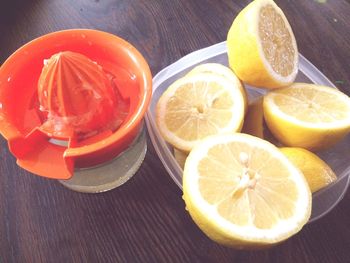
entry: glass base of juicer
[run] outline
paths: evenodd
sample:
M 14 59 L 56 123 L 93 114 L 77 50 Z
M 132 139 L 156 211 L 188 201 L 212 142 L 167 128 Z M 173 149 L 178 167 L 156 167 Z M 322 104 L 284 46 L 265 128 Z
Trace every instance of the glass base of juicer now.
M 144 124 L 139 134 L 134 141 L 125 151 L 109 162 L 94 167 L 77 169 L 71 179 L 65 180 L 59 180 L 59 182 L 69 189 L 80 192 L 89 193 L 99 193 L 111 190 L 123 184 L 131 178 L 137 171 L 141 165 L 145 157 L 147 149 L 146 129 Z

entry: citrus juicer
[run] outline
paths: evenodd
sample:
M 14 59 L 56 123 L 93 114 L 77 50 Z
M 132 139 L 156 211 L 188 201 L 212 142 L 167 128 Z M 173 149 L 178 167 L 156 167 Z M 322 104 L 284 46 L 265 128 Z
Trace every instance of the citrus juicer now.
M 148 64 L 139 52 L 130 44 L 117 36 L 101 31 L 85 29 L 73 29 L 51 33 L 38 38 L 24 45 L 11 55 L 0 68 L 0 132 L 7 141 L 11 152 L 17 159 L 17 164 L 28 171 L 38 175 L 58 180 L 68 188 L 83 192 L 101 192 L 117 187 L 129 179 L 137 170 L 143 161 L 147 148 L 143 119 L 152 95 L 152 78 Z

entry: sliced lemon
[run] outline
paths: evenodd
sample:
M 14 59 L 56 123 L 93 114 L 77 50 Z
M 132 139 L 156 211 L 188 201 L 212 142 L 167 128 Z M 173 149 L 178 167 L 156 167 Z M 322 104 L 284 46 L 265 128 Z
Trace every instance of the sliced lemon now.
M 264 137 L 264 127 L 263 122 L 264 124 L 263 111 L 263 98 L 261 97 L 251 102 L 248 107 L 247 113 L 245 117 L 244 124 L 242 130 L 243 133 L 246 133 L 263 139 Z
M 263 109 L 263 97 L 259 97 L 259 98 L 253 101 L 249 104 L 247 112 L 245 116 L 244 123 L 242 129 L 242 133 L 246 133 L 266 140 L 272 143 L 277 146 L 281 145 L 280 144 L 273 136 L 267 127 L 265 121 L 264 122 Z
M 174 155 L 175 159 L 181 168 L 184 169 L 185 162 L 187 158 L 188 154 L 187 152 L 184 152 L 175 148 L 174 149 Z
M 289 85 L 293 82 L 297 74 L 298 68 L 298 53 L 296 41 L 290 25 L 282 10 L 271 0 L 255 0 L 244 8 L 235 19 L 228 33 L 227 42 L 229 65 L 240 79 L 245 82 L 256 87 L 273 88 Z
M 176 148 L 184 151 L 189 152 L 198 141 L 210 135 L 225 133 L 231 133 L 240 131 L 243 123 L 244 113 L 244 99 L 242 93 L 237 89 L 232 89 L 232 83 L 226 78 L 215 74 L 205 73 L 201 73 L 195 75 L 182 78 L 174 82 L 162 95 L 157 103 L 156 112 L 156 119 L 159 130 L 164 139 Z
M 217 74 L 226 78 L 232 83 L 232 88 L 238 88 L 242 94 L 244 98 L 245 112 L 247 109 L 247 103 L 248 105 L 246 91 L 242 83 L 237 77 L 231 69 L 221 64 L 217 63 L 204 63 L 206 64 L 201 64 L 193 68 L 187 75 L 188 76 L 194 75 L 200 73 L 208 73 Z
M 350 130 L 350 99 L 347 95 L 336 89 L 312 84 L 301 83 L 297 83 L 290 86 L 272 91 L 265 95 L 263 106 L 264 110 L 264 117 L 268 127 L 274 136 L 286 146 L 302 147 L 311 150 L 318 150 L 327 148 L 333 145 L 343 138 Z
M 298 232 L 309 219 L 311 211 L 311 192 L 303 175 L 282 153 L 279 149 L 269 142 L 247 134 L 237 133 L 230 135 L 221 135 L 211 136 L 203 140 L 193 148 L 188 157 L 185 164 L 183 179 L 184 198 L 188 211 L 193 219 L 206 235 L 215 241 L 228 246 L 241 247 L 258 247 L 270 245 L 281 241 Z
M 325 187 L 336 180 L 337 178 L 335 174 L 331 168 L 323 160 L 313 153 L 307 150 L 302 148 L 290 147 L 284 147 L 280 149 L 295 166 L 301 170 L 305 177 L 308 183 L 312 193 L 324 188 Z

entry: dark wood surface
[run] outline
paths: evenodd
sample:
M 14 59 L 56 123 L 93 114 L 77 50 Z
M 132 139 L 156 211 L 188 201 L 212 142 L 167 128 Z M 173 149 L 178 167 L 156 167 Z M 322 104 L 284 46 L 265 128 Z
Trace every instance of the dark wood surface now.
M 223 247 L 212 242 L 197 228 L 184 208 L 182 193 L 164 169 L 150 141 L 145 161 L 134 177 L 120 188 L 101 194 L 81 194 L 68 190 L 56 181 L 35 176 L 18 167 L 13 156 L 9 153 L 5 139 L 0 138 L 0 262 L 236 262 L 350 262 L 350 191 L 333 211 L 323 218 L 304 227 L 302 231 L 285 242 L 268 250 L 258 251 L 240 251 Z M 227 32 L 235 16 L 249 1 L 218 0 L 214 1 L 205 0 L 150 1 L 80 0 L 75 1 L 61 0 L 13 0 L 0 2 L 0 63 L 4 62 L 9 55 L 23 44 L 39 36 L 53 31 L 70 28 L 93 28 L 113 33 L 129 41 L 140 50 L 149 63 L 153 74 L 190 52 L 225 40 Z M 300 52 L 346 93 L 350 95 L 350 4 L 348 0 L 309 1 L 302 0 L 284 1 L 276 1 L 286 14 L 293 28 Z

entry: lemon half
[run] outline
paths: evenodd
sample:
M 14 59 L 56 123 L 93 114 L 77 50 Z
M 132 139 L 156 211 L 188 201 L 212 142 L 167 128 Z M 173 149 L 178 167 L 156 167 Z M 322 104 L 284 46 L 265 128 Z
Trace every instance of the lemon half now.
M 245 82 L 256 87 L 273 88 L 289 85 L 294 81 L 298 71 L 298 51 L 296 41 L 290 25 L 282 10 L 271 0 L 255 0 L 243 9 L 234 20 L 227 37 L 227 42 L 229 65 L 240 79 Z
M 312 193 L 322 189 L 336 180 L 337 178 L 335 174 L 328 164 L 326 163 L 320 158 L 315 154 L 307 150 L 302 148 L 290 147 L 282 147 L 280 149 L 295 166 L 301 170 L 305 177 L 309 185 L 310 189 Z
M 244 99 L 243 95 L 238 88 L 232 88 L 232 82 L 226 78 L 217 74 L 203 73 L 199 73 L 192 76 L 188 76 L 175 81 L 162 95 L 157 103 L 156 112 L 156 119 L 158 127 L 164 139 L 176 148 L 183 151 L 188 152 L 201 140 L 209 135 L 239 132 L 242 128 L 244 116 Z
M 311 150 L 316 150 L 325 149 L 335 144 L 350 132 L 350 100 L 349 96 L 334 88 L 304 83 L 296 83 L 290 86 L 271 91 L 264 97 L 263 107 L 265 120 L 269 129 L 276 138 L 286 146 L 299 147 Z
M 184 199 L 188 210 L 191 216 L 204 233 L 213 240 L 224 245 L 242 248 L 247 247 L 257 247 L 268 246 L 282 241 L 299 231 L 308 220 L 311 212 L 311 192 L 303 175 L 282 153 L 278 148 L 266 141 L 247 134 L 236 133 L 231 135 L 221 135 L 211 136 L 205 139 L 190 152 L 185 164 L 183 179 L 183 185 Z
M 199 73 L 207 73 L 216 74 L 226 78 L 232 83 L 232 88 L 238 88 L 242 94 L 244 99 L 244 103 L 245 111 L 246 113 L 248 103 L 246 91 L 243 84 L 234 73 L 231 69 L 221 64 L 217 63 L 205 63 L 199 65 L 195 67 L 188 73 L 187 72 L 187 76 L 191 76 L 195 75 Z

